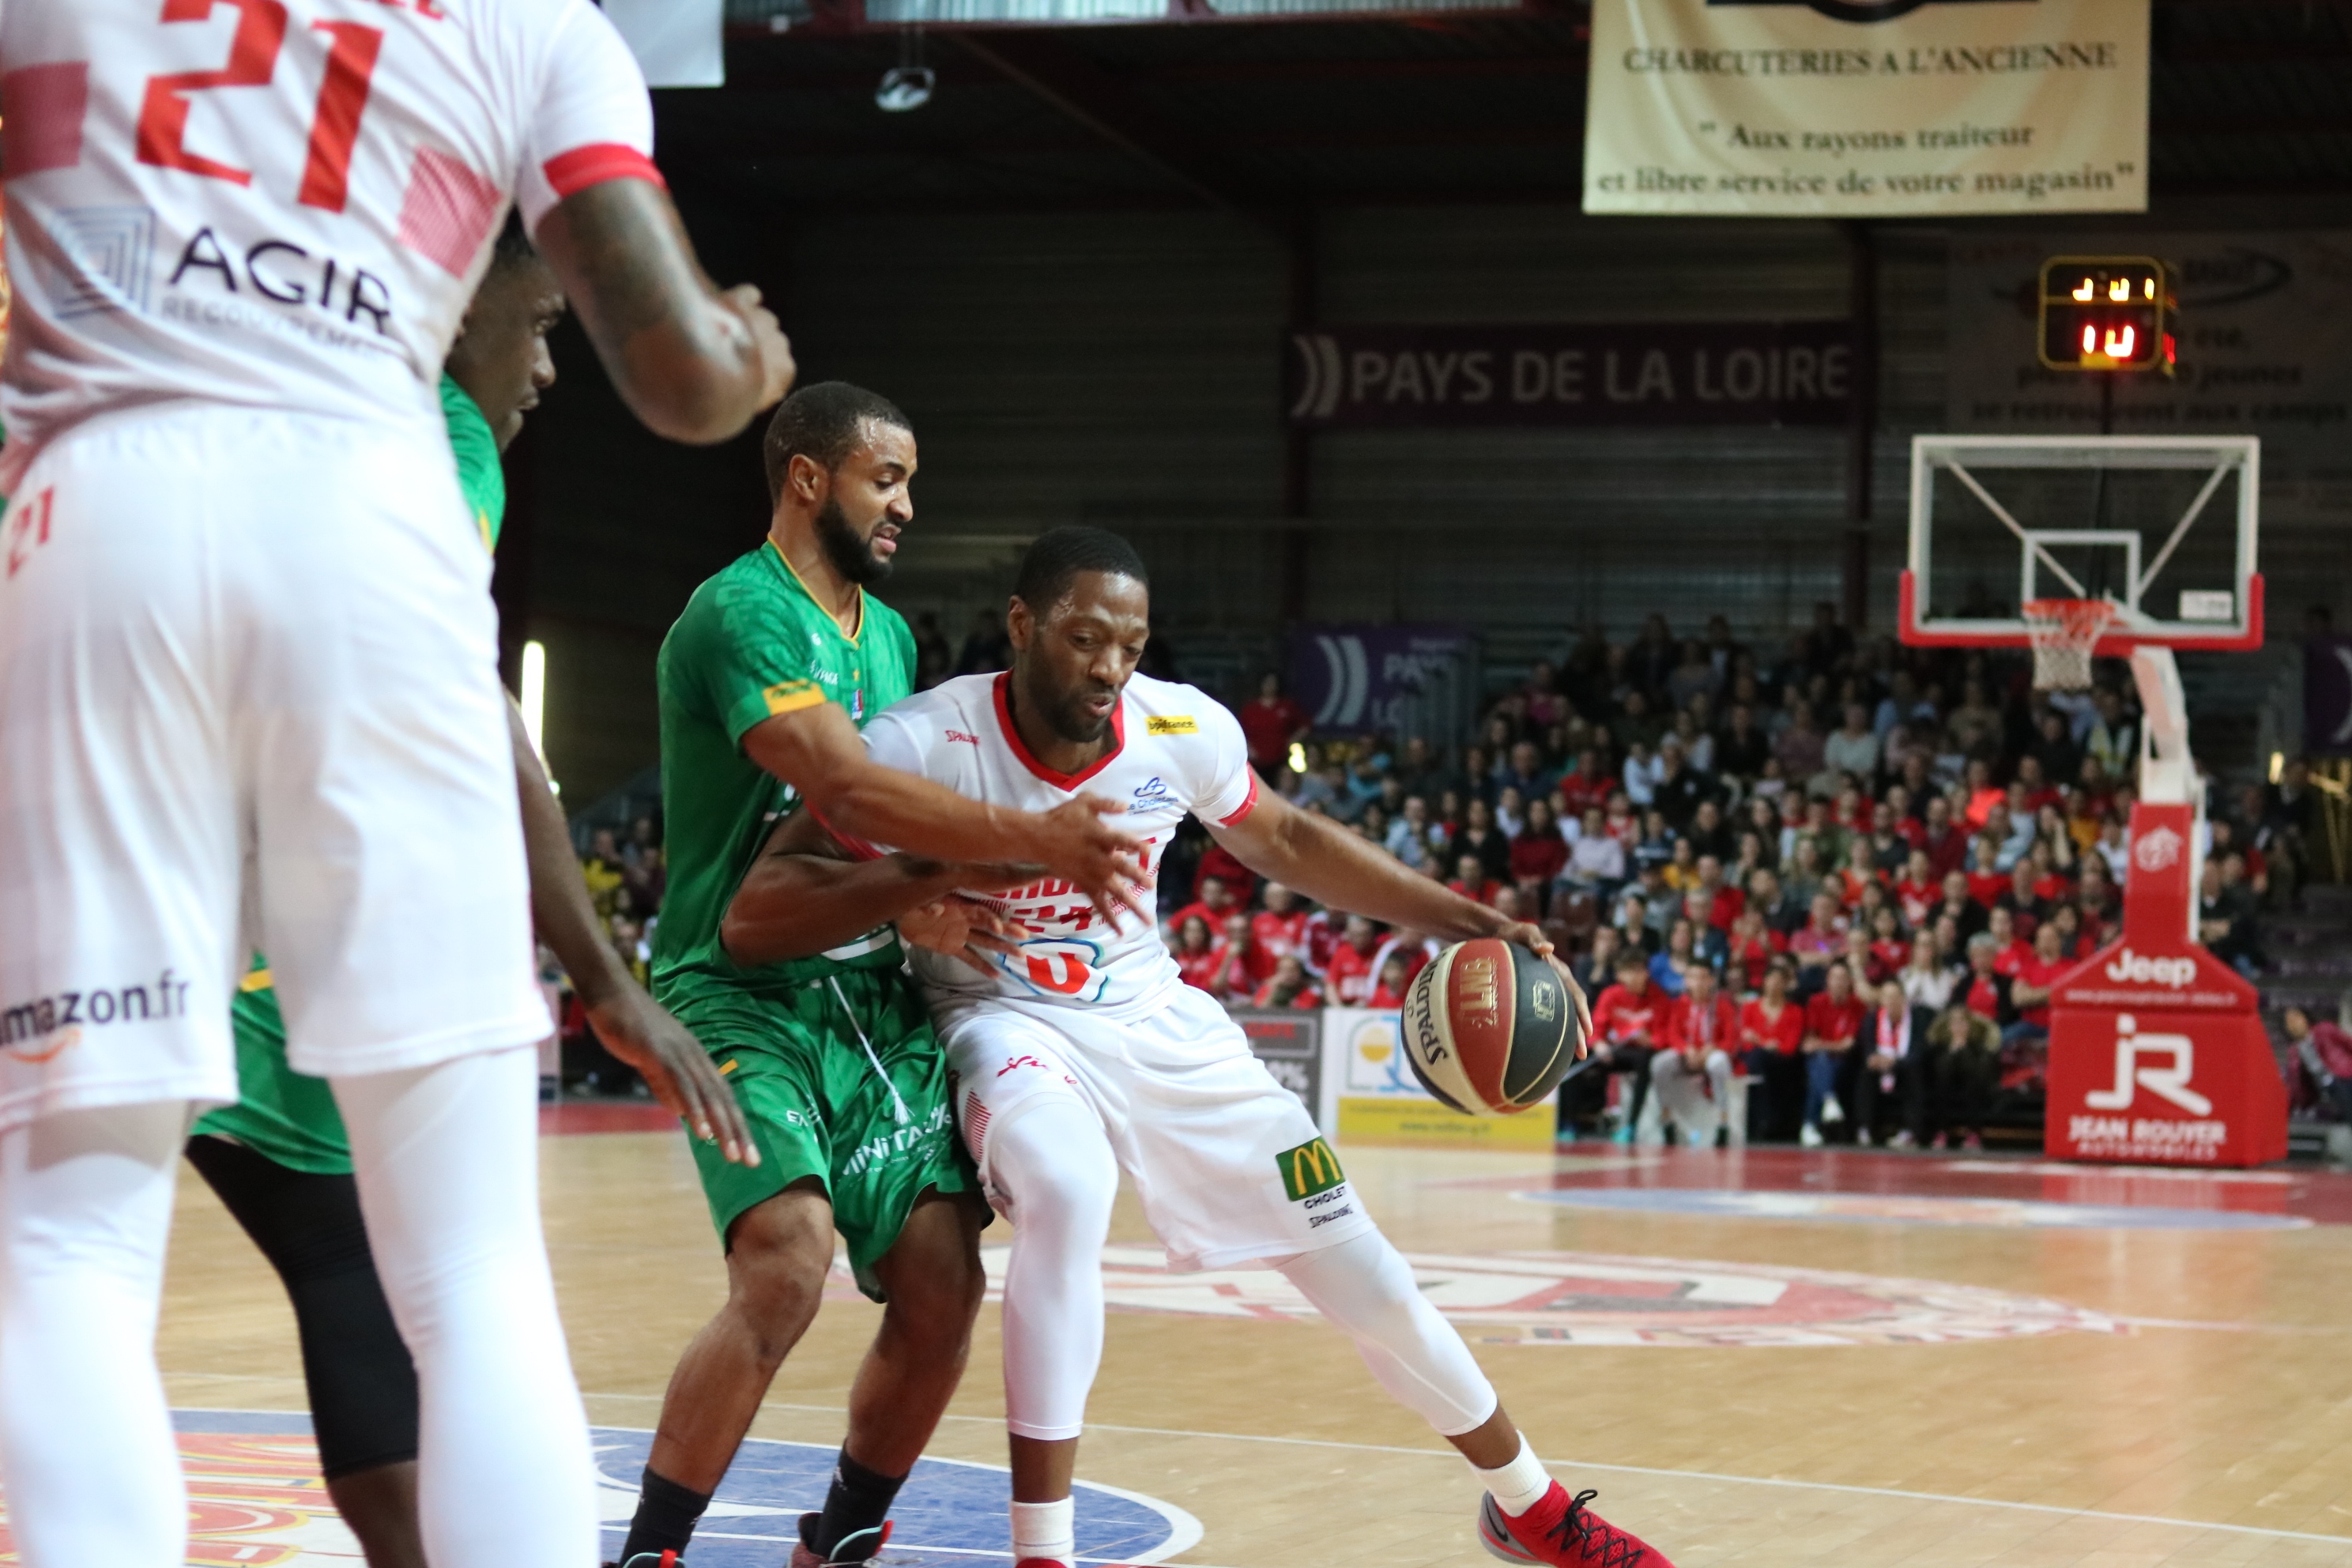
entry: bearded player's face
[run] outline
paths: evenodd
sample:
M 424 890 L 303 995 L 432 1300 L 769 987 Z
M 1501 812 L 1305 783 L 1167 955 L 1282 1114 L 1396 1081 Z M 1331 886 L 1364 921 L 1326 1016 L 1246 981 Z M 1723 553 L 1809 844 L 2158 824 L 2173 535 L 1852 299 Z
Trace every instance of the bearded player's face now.
M 901 529 L 913 519 L 910 485 L 917 467 L 916 443 L 910 430 L 869 420 L 860 443 L 831 475 L 828 496 L 815 520 L 817 537 L 832 565 L 846 580 L 865 585 L 879 582 L 890 574 Z
M 1014 675 L 1024 700 L 1064 740 L 1081 744 L 1097 742 L 1107 733 L 1124 688 L 1139 663 L 1150 635 L 1148 588 L 1125 574 L 1087 571 L 1076 574 L 1056 601 L 1040 613 L 1016 597 L 1010 606 L 1006 627 L 1014 647 Z

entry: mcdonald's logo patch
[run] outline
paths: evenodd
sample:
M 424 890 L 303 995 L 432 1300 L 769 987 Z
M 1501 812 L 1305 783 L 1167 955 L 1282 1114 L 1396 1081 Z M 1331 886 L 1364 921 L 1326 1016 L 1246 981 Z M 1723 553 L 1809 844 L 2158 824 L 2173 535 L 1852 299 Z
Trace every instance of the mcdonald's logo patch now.
M 1287 1197 L 1293 1202 L 1301 1202 L 1341 1185 L 1346 1178 L 1336 1154 L 1323 1139 L 1318 1138 L 1276 1156 Z

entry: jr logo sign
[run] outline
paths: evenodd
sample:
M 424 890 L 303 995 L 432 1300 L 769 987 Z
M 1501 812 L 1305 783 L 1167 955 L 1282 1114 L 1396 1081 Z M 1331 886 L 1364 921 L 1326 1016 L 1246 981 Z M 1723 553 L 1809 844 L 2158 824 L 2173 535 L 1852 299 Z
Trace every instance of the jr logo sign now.
M 2120 1111 L 2131 1109 L 2141 1088 L 2199 1118 L 2210 1116 L 2213 1107 L 2209 1098 L 2188 1087 L 2194 1074 L 2194 1041 L 2186 1034 L 2140 1034 L 2132 1014 L 2116 1015 L 2115 1072 L 2113 1087 L 2086 1093 L 2084 1104 L 2095 1110 Z M 2157 1058 L 2166 1062 L 2165 1066 L 2142 1065 Z

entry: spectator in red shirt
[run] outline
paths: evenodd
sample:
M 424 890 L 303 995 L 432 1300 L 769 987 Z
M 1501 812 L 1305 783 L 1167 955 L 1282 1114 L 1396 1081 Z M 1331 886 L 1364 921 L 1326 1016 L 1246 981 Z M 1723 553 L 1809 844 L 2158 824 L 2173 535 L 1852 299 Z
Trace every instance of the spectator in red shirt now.
M 1318 1009 L 1323 1004 L 1322 993 L 1316 986 L 1299 957 L 1294 953 L 1285 955 L 1277 962 L 1273 974 L 1258 990 L 1253 998 L 1253 1005 L 1264 1009 Z
M 1341 941 L 1333 950 L 1327 966 L 1325 980 L 1334 1005 L 1367 1006 L 1378 979 L 1375 960 L 1381 935 L 1379 927 L 1366 917 L 1352 914 L 1347 918 Z
M 2017 966 L 2010 996 L 2018 1020 L 2005 1034 L 2005 1042 L 2032 1034 L 2046 1037 L 2049 1027 L 2050 1002 L 2056 980 L 2077 962 L 2062 952 L 2063 933 L 2055 922 L 2045 922 L 2037 933 L 2031 953 Z
M 1991 834 L 1983 834 L 1976 838 L 1972 868 L 1966 874 L 1969 896 L 1985 909 L 1990 910 L 2011 886 L 2011 875 L 1998 865 L 2000 843 Z
M 1604 808 L 1610 792 L 1616 785 L 1596 748 L 1587 747 L 1579 752 L 1574 767 L 1559 780 L 1557 786 L 1568 811 L 1580 821 L 1585 810 Z
M 1223 931 L 1215 946 L 1221 961 L 1217 974 L 1216 993 L 1222 999 L 1238 1004 L 1247 999 L 1273 973 L 1274 959 L 1258 952 L 1253 941 L 1251 916 L 1238 909 L 1227 916 Z
M 1510 876 L 1539 917 L 1551 884 L 1567 866 L 1570 850 L 1548 797 L 1540 797 L 1528 802 L 1523 829 L 1511 842 L 1508 861 Z
M 1997 962 L 2002 942 L 1990 931 L 1982 931 L 1969 939 L 1966 949 L 1969 969 L 1956 994 L 1956 999 L 1970 1012 L 2004 1028 L 2016 1019 L 2011 1001 L 2011 977 L 2000 970 Z
M 1752 907 L 1743 910 L 1734 922 L 1726 944 L 1726 975 L 1742 994 L 1757 993 L 1764 986 L 1768 968 L 1785 952 L 1785 940 L 1769 929 L 1758 910 Z
M 1577 1111 L 1598 1114 L 1605 1103 L 1608 1079 L 1616 1075 L 1631 1075 L 1633 1081 L 1614 1141 L 1631 1143 L 1649 1084 L 1649 1065 L 1662 1035 L 1670 1001 L 1651 982 L 1646 959 L 1636 950 L 1628 948 L 1617 959 L 1616 982 L 1601 992 L 1592 1009 L 1593 1028 L 1589 1067 L 1569 1080 L 1568 1089 Z
M 1911 942 L 1903 935 L 1895 910 L 1891 907 L 1881 907 L 1874 916 L 1869 952 L 1872 982 L 1879 986 L 1895 978 L 1909 962 Z
M 1466 853 L 1457 858 L 1456 877 L 1445 884 L 1449 889 L 1484 904 L 1492 905 L 1502 884 L 1487 877 L 1484 864 L 1478 855 Z
M 1689 973 L 1686 994 L 1675 1002 L 1665 1018 L 1662 1048 L 1652 1061 L 1652 1083 L 1664 1118 L 1680 1129 L 1686 1145 L 1712 1147 L 1727 1131 L 1722 1119 L 1728 1104 L 1733 1050 L 1738 1043 L 1737 1013 L 1729 1000 L 1720 995 L 1713 972 L 1700 967 Z
M 1803 1096 L 1804 1069 L 1801 1050 L 1804 1035 L 1804 1007 L 1792 999 L 1794 970 L 1785 960 L 1769 964 L 1763 975 L 1760 995 L 1742 1005 L 1739 1015 L 1739 1039 L 1745 1050 L 1748 1070 L 1761 1082 L 1763 1102 L 1755 1118 L 1761 1136 L 1779 1139 L 1792 1135 L 1798 1126 Z
M 2053 823 L 2057 837 L 2045 833 L 2035 841 L 2025 860 L 2034 875 L 2031 889 L 2036 900 L 2047 907 L 2072 897 L 2074 887 L 2074 860 L 2070 844 L 2063 839 L 2063 828 Z
M 1935 795 L 1927 803 L 1919 847 L 1928 854 L 1930 868 L 1939 880 L 1953 871 L 1966 871 L 1969 856 L 1969 837 L 1966 827 L 1954 822 L 1948 798 Z
M 1216 981 L 1223 956 L 1213 941 L 1208 922 L 1196 913 L 1185 917 L 1177 926 L 1178 936 L 1173 953 L 1183 983 L 1216 996 Z
M 1787 949 L 1797 965 L 1799 987 L 1809 994 L 1824 984 L 1827 969 L 1843 953 L 1845 927 L 1837 899 L 1825 891 L 1814 897 L 1807 922 L 1790 937 Z
M 1410 970 L 1406 955 L 1391 950 L 1381 962 L 1377 981 L 1368 1005 L 1374 1007 L 1402 1007 L 1410 983 Z
M 1170 919 L 1169 929 L 1181 939 L 1185 922 L 1194 917 L 1202 920 L 1213 939 L 1223 928 L 1227 916 L 1236 911 L 1238 903 L 1223 876 L 1211 874 L 1199 879 L 1196 900 L 1178 910 Z
M 1272 783 L 1287 765 L 1290 746 L 1302 741 L 1311 730 L 1311 721 L 1304 707 L 1284 693 L 1280 675 L 1270 671 L 1262 677 L 1257 696 L 1243 707 L 1237 716 L 1244 735 L 1249 760 L 1261 775 Z
M 1704 853 L 1696 859 L 1697 889 L 1706 899 L 1705 923 L 1716 931 L 1728 933 L 1746 904 L 1746 894 L 1727 880 L 1721 857 Z
M 1270 881 L 1264 888 L 1265 908 L 1252 918 L 1252 937 L 1254 948 L 1264 954 L 1270 971 L 1284 956 L 1303 952 L 1309 912 L 1295 890 Z
M 1802 1050 L 1806 1057 L 1806 1090 L 1800 1142 L 1807 1148 L 1822 1144 L 1822 1121 L 1841 1121 L 1844 1115 L 1835 1092 L 1839 1070 L 1854 1044 L 1864 1009 L 1855 994 L 1853 974 L 1843 961 L 1830 964 L 1823 990 L 1808 1001 Z
M 1994 967 L 1997 971 L 2013 979 L 2025 961 L 2032 955 L 2032 946 L 2017 934 L 2013 913 L 2005 906 L 1997 906 L 1988 913 L 1986 933 L 1994 938 L 1995 949 Z
M 1918 929 L 1931 923 L 1931 916 L 1943 896 L 1927 854 L 1922 849 L 1915 849 L 1908 855 L 1905 874 L 1894 889 L 1895 900 L 1904 924 L 1909 929 Z

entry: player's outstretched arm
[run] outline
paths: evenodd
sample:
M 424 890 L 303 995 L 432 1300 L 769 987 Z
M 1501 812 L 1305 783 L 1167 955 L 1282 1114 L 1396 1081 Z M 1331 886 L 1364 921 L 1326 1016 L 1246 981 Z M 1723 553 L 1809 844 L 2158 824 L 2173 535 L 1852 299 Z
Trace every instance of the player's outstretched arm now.
M 535 927 L 568 972 L 600 1039 L 612 1053 L 638 1070 L 659 1102 L 682 1118 L 702 1139 L 717 1142 L 729 1161 L 756 1166 L 760 1156 L 735 1097 L 696 1037 L 636 984 L 600 930 L 566 824 L 518 710 L 509 701 L 509 726 L 523 825 Z
M 1387 852 L 1325 817 L 1295 808 L 1278 795 L 1262 792 L 1250 813 L 1233 826 L 1208 825 L 1212 836 L 1253 871 L 1328 906 L 1450 942 L 1493 936 L 1518 943 L 1550 961 L 1572 997 L 1589 1039 L 1592 1027 L 1586 996 L 1538 925 L 1507 920 L 1497 911 L 1405 868 Z
M 782 400 L 797 373 L 787 341 L 756 289 L 746 284 L 720 293 L 702 271 L 667 191 L 647 180 L 614 179 L 591 185 L 562 200 L 541 218 L 532 237 L 580 317 L 609 375 L 634 413 L 654 432 L 682 443 L 711 444 L 732 437 L 760 411 Z
M 901 935 L 988 970 L 984 960 L 967 949 L 1009 952 L 1001 923 L 982 907 L 954 898 L 959 890 L 991 891 L 1022 885 L 1043 875 L 1043 867 L 953 864 L 899 854 L 856 860 L 811 812 L 802 811 L 779 824 L 731 900 L 721 926 L 721 943 L 736 963 L 751 966 L 805 957 L 850 942 L 886 923 L 902 922 Z M 940 918 L 919 921 L 913 917 L 935 906 L 943 906 Z
M 837 705 L 825 701 L 768 718 L 742 734 L 745 752 L 774 776 L 794 786 L 830 829 L 846 837 L 944 862 L 982 860 L 1037 866 L 1084 892 L 1105 920 L 1118 927 L 1123 917 L 1151 918 L 1137 899 L 1141 875 L 1139 840 L 1106 819 L 1123 808 L 1098 796 L 1081 796 L 1045 814 L 1033 814 L 980 804 L 916 774 L 876 763 L 868 758 L 853 722 Z

